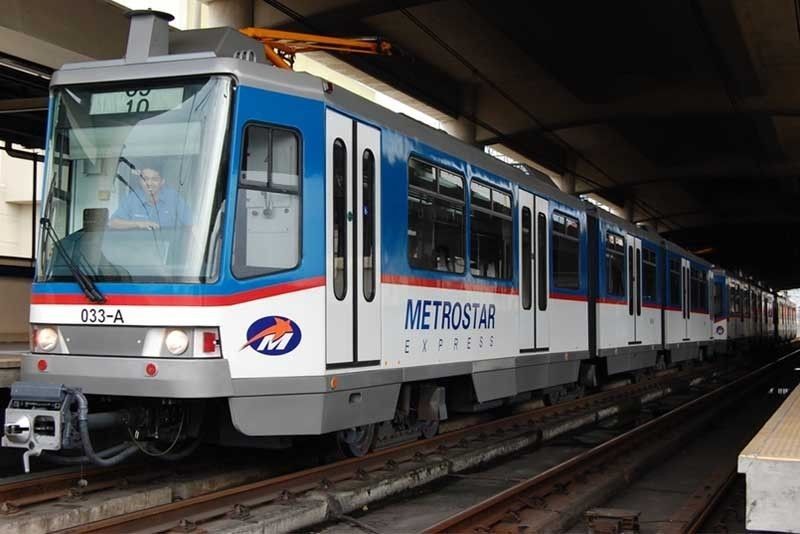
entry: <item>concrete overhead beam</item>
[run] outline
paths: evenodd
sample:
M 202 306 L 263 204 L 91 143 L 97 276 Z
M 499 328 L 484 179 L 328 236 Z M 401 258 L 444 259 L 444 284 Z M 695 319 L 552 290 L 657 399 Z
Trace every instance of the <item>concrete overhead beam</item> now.
M 15 113 L 37 111 L 46 111 L 48 108 L 48 98 L 43 97 L 41 98 L 29 98 L 7 99 L 0 100 L 0 114 L 11 113 Z
M 253 26 L 254 20 L 254 0 L 200 0 L 206 7 L 206 13 L 207 17 L 204 17 L 204 26 L 209 27 L 222 27 L 243 28 Z
M 115 58 L 123 57 L 128 31 L 128 21 L 124 16 L 126 9 L 108 3 L 91 0 L 52 1 L 46 0 L 3 0 L 0 21 L 0 50 L 4 53 L 55 69 L 68 62 Z

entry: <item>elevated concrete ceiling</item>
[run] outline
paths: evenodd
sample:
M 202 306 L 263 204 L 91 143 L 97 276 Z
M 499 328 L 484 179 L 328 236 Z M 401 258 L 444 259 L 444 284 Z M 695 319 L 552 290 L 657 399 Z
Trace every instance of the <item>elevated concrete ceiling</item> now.
M 800 287 L 800 244 L 795 237 L 800 227 L 800 10 L 796 0 L 678 0 L 666 2 L 560 0 L 556 2 L 501 2 L 485 0 L 215 0 L 239 4 L 251 1 L 254 25 L 338 35 L 380 35 L 404 52 L 392 57 L 341 56 L 343 60 L 389 86 L 406 93 L 464 126 L 458 133 L 477 145 L 500 144 L 575 181 L 575 193 L 594 193 L 618 205 L 632 207 L 632 220 L 648 223 L 664 235 L 726 267 L 750 271 L 776 287 Z M 122 56 L 128 26 L 121 7 L 105 0 L 4 0 L 0 32 L 0 138 L 33 146 L 41 146 L 48 72 L 67 61 Z
M 682 0 L 666 2 L 560 0 L 556 2 L 499 2 L 491 0 L 394 1 L 324 0 L 260 0 L 253 5 L 256 25 L 340 35 L 380 35 L 408 54 L 400 58 L 341 57 L 348 62 L 396 88 L 454 117 L 475 123 L 473 142 L 479 145 L 501 143 L 563 175 L 575 176 L 576 193 L 593 192 L 620 206 L 633 202 L 633 219 L 656 227 L 662 234 L 724 266 L 753 273 L 777 287 L 800 287 L 800 243 L 796 237 L 800 222 L 800 9 L 794 0 Z

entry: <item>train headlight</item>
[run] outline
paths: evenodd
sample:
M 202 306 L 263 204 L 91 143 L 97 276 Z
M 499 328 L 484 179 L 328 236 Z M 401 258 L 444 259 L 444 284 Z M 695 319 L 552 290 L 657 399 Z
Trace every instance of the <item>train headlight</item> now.
M 165 344 L 168 351 L 175 356 L 185 353 L 189 343 L 189 335 L 184 331 L 179 329 L 175 329 L 168 332 L 165 339 Z
M 45 327 L 37 330 L 35 338 L 36 340 L 36 348 L 41 351 L 46 352 L 52 351 L 58 345 L 58 332 L 53 328 L 49 327 Z

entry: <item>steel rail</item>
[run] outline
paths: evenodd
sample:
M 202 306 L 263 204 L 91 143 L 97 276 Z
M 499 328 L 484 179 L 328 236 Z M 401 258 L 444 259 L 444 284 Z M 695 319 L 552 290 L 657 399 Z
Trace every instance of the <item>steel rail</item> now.
M 720 485 L 716 487 L 713 495 L 708 501 L 705 506 L 693 519 L 684 530 L 685 534 L 695 534 L 699 532 L 708 518 L 717 506 L 720 501 L 725 495 L 736 479 L 737 474 L 735 466 Z
M 776 360 L 721 386 L 631 430 L 546 470 L 537 475 L 434 525 L 425 531 L 428 534 L 448 532 L 491 532 L 496 525 L 510 519 L 517 520 L 519 516 L 519 510 L 523 508 L 533 509 L 542 502 L 536 493 L 551 491 L 557 483 L 564 485 L 564 480 L 585 472 L 592 466 L 605 462 L 647 439 L 650 434 L 659 432 L 673 424 L 685 419 L 688 414 L 730 392 L 744 393 L 749 385 L 800 352 L 799 348 Z
M 78 526 L 62 532 L 158 532 L 191 525 L 227 515 L 236 514 L 247 508 L 293 498 L 298 493 L 328 487 L 341 481 L 368 478 L 370 472 L 395 468 L 400 464 L 418 461 L 426 455 L 435 454 L 485 440 L 488 435 L 499 435 L 511 431 L 533 431 L 537 426 L 560 418 L 617 405 L 627 400 L 638 399 L 652 391 L 689 385 L 692 380 L 706 374 L 714 374 L 718 369 L 713 365 L 688 370 L 665 373 L 649 381 L 621 387 L 560 404 L 514 415 L 442 434 L 429 439 L 412 442 L 380 450 L 360 458 L 354 458 L 281 476 L 251 483 Z
M 132 464 L 105 468 L 92 468 L 61 471 L 55 474 L 44 472 L 16 480 L 0 483 L 0 515 L 8 516 L 20 512 L 23 508 L 73 495 L 90 493 L 119 485 L 133 475 L 140 477 L 144 474 L 155 476 L 169 474 L 170 470 L 161 469 L 153 471 L 139 464 Z M 81 480 L 88 481 L 87 485 L 80 485 Z
M 671 516 L 665 526 L 659 528 L 660 534 L 695 534 L 699 531 L 736 479 L 737 475 L 737 470 L 735 458 L 731 458 L 731 462 L 725 464 L 706 477 L 690 496 L 686 500 Z

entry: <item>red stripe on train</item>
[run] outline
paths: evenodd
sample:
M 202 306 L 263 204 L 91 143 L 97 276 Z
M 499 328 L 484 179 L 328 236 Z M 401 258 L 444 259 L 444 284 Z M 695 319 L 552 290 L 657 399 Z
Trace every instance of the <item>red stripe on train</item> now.
M 229 295 L 116 295 L 112 294 L 106 295 L 106 302 L 102 305 L 174 306 L 219 306 L 236 304 L 322 286 L 325 284 L 325 276 L 320 276 L 312 278 L 284 283 L 237 293 Z M 81 294 L 34 293 L 31 297 L 31 304 L 93 305 L 97 305 Z
M 383 274 L 381 278 L 382 283 L 420 287 L 426 287 L 444 289 L 484 292 L 500 294 L 517 295 L 518 291 L 515 287 L 496 286 L 481 284 L 471 284 L 459 281 L 446 280 L 404 276 L 400 275 Z
M 577 295 L 561 293 L 556 293 L 550 292 L 550 298 L 553 299 L 573 301 L 587 302 L 588 298 L 584 295 Z

